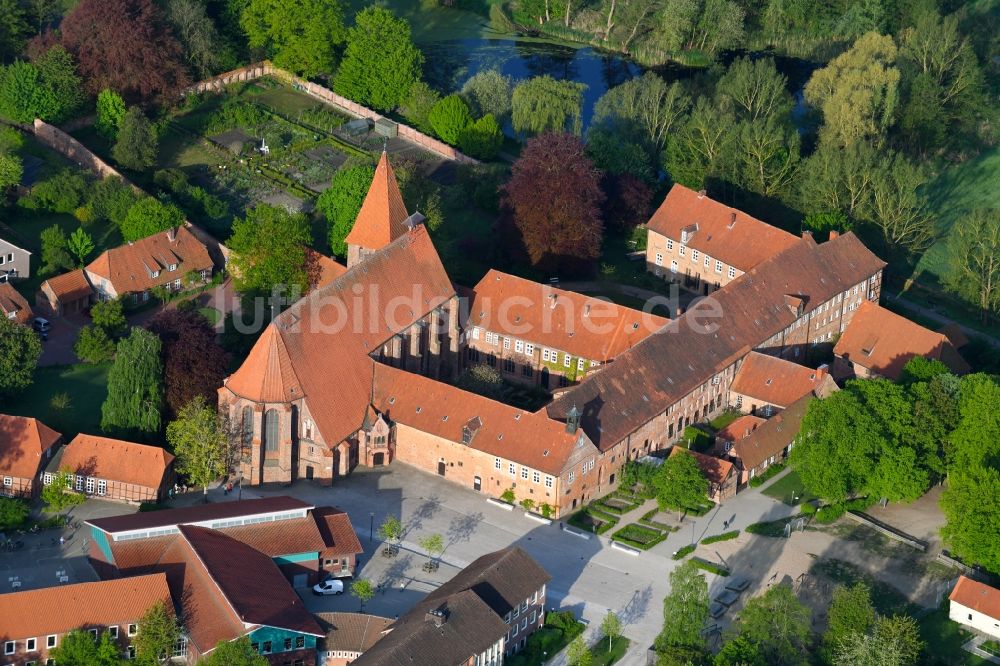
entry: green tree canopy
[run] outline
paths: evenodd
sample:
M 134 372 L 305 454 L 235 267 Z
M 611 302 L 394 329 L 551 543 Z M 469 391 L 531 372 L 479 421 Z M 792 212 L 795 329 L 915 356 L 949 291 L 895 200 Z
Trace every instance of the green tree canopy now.
M 787 89 L 787 78 L 777 70 L 773 58 L 752 59 L 746 58 L 737 58 L 726 70 L 716 86 L 717 94 L 736 109 L 742 119 L 751 121 L 766 120 L 775 120 L 786 122 L 793 105 L 793 100 Z
M 73 263 L 68 250 L 65 232 L 57 224 L 46 228 L 40 233 L 41 253 L 42 266 L 38 269 L 41 275 L 51 275 L 72 267 Z
M 120 124 L 116 141 L 112 149 L 112 155 L 117 162 L 125 168 L 137 171 L 142 171 L 152 166 L 156 161 L 158 145 L 158 139 L 156 129 L 139 107 L 133 107 L 127 111 Z
M 93 251 L 95 247 L 92 237 L 81 227 L 77 227 L 67 240 L 67 250 L 77 259 L 78 265 L 82 266 L 85 264 L 88 257 Z
M 308 221 L 304 215 L 291 213 L 281 208 L 261 204 L 247 211 L 245 218 L 234 219 L 232 235 L 227 243 L 233 254 L 231 261 L 235 286 L 241 292 L 253 292 L 270 293 L 274 290 L 287 290 L 292 297 L 302 294 L 308 287 L 305 248 L 312 240 Z
M 429 116 L 431 111 L 441 98 L 439 94 L 422 81 L 415 81 L 411 86 L 406 99 L 402 104 L 400 111 L 409 124 L 416 129 L 426 134 L 432 135 L 434 131 L 429 122 Z
M 176 419 L 168 424 L 166 432 L 168 442 L 177 459 L 178 471 L 187 476 L 193 485 L 203 485 L 203 494 L 207 495 L 208 485 L 227 472 L 226 465 L 229 436 L 218 412 L 214 407 L 207 405 L 203 397 L 199 395 L 179 411 Z
M 350 594 L 359 600 L 362 612 L 366 603 L 375 597 L 375 588 L 371 581 L 366 579 L 355 579 L 350 586 Z
M 84 97 L 72 58 L 66 50 L 57 45 L 52 47 L 33 63 L 18 61 L 0 69 L 0 115 L 17 122 L 31 124 L 36 117 L 51 122 L 61 122 L 69 118 L 82 104 Z
M 663 149 L 672 131 L 684 118 L 691 104 L 691 99 L 680 82 L 668 83 L 654 72 L 647 72 L 643 76 L 632 79 L 610 89 L 598 100 L 595 106 L 592 124 L 610 123 L 617 135 L 625 137 L 639 136 L 650 150 L 657 152 Z
M 513 88 L 512 78 L 494 69 L 487 69 L 479 72 L 466 81 L 461 90 L 462 97 L 468 104 L 472 113 L 480 117 L 490 114 L 499 122 L 506 120 L 511 111 L 511 96 Z
M 339 93 L 353 100 L 381 111 L 388 111 L 402 104 L 406 99 L 414 82 L 420 80 L 424 57 L 412 42 L 410 27 L 405 19 L 397 18 L 390 10 L 374 5 L 366 8 L 357 13 L 354 26 L 350 28 L 344 58 L 334 81 L 334 89 Z
M 512 96 L 512 122 L 515 131 L 530 134 L 541 134 L 547 132 L 571 132 L 580 135 L 583 93 L 586 88 L 585 84 L 568 81 L 557 80 L 546 74 L 520 82 L 514 89 Z
M 317 199 L 316 208 L 326 220 L 332 254 L 345 258 L 347 251 L 345 240 L 353 226 L 374 177 L 374 168 L 367 164 L 345 165 L 335 173 L 331 180 L 331 184 Z
M 790 585 L 781 583 L 771 586 L 765 593 L 749 600 L 741 612 L 736 626 L 737 634 L 756 647 L 767 664 L 802 665 L 807 664 L 811 632 L 811 610 L 797 599 Z
M 165 602 L 159 601 L 152 606 L 138 622 L 137 633 L 131 642 L 135 649 L 135 662 L 142 665 L 152 665 L 168 663 L 174 645 L 181 634 L 180 624 L 173 612 L 173 608 L 168 608 Z
M 128 663 L 121 658 L 118 644 L 108 631 L 103 632 L 98 640 L 89 631 L 82 629 L 76 629 L 62 637 L 57 646 L 49 651 L 48 656 L 62 665 L 69 666 L 119 666 Z
M 0 499 L 0 530 L 4 531 L 21 527 L 30 514 L 30 507 L 27 501 L 17 498 L 10 498 L 4 497 Z
M 184 221 L 184 214 L 178 207 L 172 204 L 166 204 L 153 197 L 145 197 L 136 202 L 130 207 L 126 216 L 120 225 L 120 229 L 123 237 L 127 241 L 135 241 L 155 234 L 161 231 L 181 226 Z
M 321 74 L 332 74 L 336 68 L 336 47 L 344 42 L 347 32 L 344 25 L 342 5 L 336 0 L 249 0 L 242 13 L 241 24 L 251 47 L 263 48 L 277 66 L 307 77 L 314 77 Z
M 200 662 L 209 666 L 268 666 L 270 663 L 267 658 L 254 649 L 248 636 L 243 636 L 233 641 L 220 641 L 209 655 Z
M 489 160 L 495 158 L 499 152 L 503 142 L 503 135 L 501 127 L 492 114 L 487 114 L 464 129 L 458 136 L 458 145 L 462 152 L 479 159 Z
M 42 488 L 41 498 L 46 507 L 46 511 L 53 513 L 58 513 L 79 505 L 86 501 L 85 495 L 73 489 L 74 474 L 68 469 L 63 469 L 52 475 L 51 482 Z
M 115 344 L 103 328 L 95 325 L 87 325 L 80 329 L 74 348 L 74 352 L 78 359 L 85 363 L 96 364 L 108 362 L 113 358 L 115 351 Z
M 124 433 L 137 431 L 147 433 L 159 432 L 161 425 L 161 410 L 163 399 L 162 380 L 161 341 L 156 335 L 142 328 L 132 328 L 131 334 L 118 343 L 115 361 L 108 374 L 108 395 L 102 406 L 101 428 L 106 432 Z
M 679 648 L 683 648 L 700 652 L 705 650 L 705 642 L 701 630 L 704 626 L 709 614 L 709 603 L 708 586 L 705 576 L 692 561 L 687 560 L 670 573 L 670 593 L 664 598 L 664 622 L 663 627 L 655 642 L 654 647 L 659 654 Z
M 838 643 L 836 654 L 832 662 L 836 666 L 905 666 L 918 663 L 924 645 L 917 622 L 910 616 L 880 617 L 874 621 L 871 632 L 851 632 Z
M 91 319 L 94 325 L 103 329 L 109 336 L 117 338 L 123 336 L 127 331 L 128 326 L 121 298 L 103 301 L 99 301 L 91 307 Z
M 95 126 L 100 133 L 109 139 L 115 139 L 122 124 L 127 111 L 123 98 L 116 91 L 105 89 L 98 94 L 96 110 L 97 117 Z
M 16 394 L 31 385 L 38 360 L 41 354 L 41 341 L 32 329 L 21 325 L 6 317 L 0 317 L 0 396 L 8 396 Z
M 826 660 L 832 662 L 840 645 L 853 634 L 866 635 L 875 622 L 875 612 L 872 604 L 870 589 L 866 584 L 860 582 L 848 587 L 839 585 L 834 591 L 828 614 L 828 627 L 823 636 L 821 652 Z
M 660 507 L 681 511 L 702 506 L 707 500 L 708 482 L 701 470 L 694 456 L 682 449 L 668 457 L 661 465 L 654 479 L 654 486 L 657 501 Z
M 950 289 L 978 307 L 983 323 L 988 323 L 991 317 L 1000 311 L 1000 210 L 977 209 L 958 217 L 951 230 L 948 243 L 948 258 L 945 282 Z
M 462 98 L 456 94 L 446 96 L 435 104 L 427 118 L 434 131 L 442 140 L 451 145 L 457 145 L 460 136 L 473 122 L 468 106 Z

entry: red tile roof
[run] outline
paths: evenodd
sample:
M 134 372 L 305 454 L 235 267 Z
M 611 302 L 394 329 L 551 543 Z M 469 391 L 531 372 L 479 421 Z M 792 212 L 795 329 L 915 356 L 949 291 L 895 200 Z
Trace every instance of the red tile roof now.
M 814 369 L 770 355 L 756 352 L 751 352 L 740 365 L 730 387 L 731 392 L 738 393 L 777 407 L 784 408 L 806 394 L 815 393 L 822 398 L 836 390 L 836 384 L 829 375 L 826 368 Z
M 834 348 L 834 354 L 885 377 L 895 380 L 899 378 L 906 363 L 915 356 L 942 361 L 954 372 L 961 374 L 969 371 L 969 365 L 958 355 L 950 341 L 945 335 L 925 328 L 872 302 L 865 301 L 855 313 L 850 323 L 841 335 Z
M 29 323 L 33 317 L 33 313 L 31 308 L 26 299 L 8 282 L 0 283 L 0 314 L 20 324 L 24 325 Z
M 311 517 L 281 520 L 217 529 L 217 531 L 239 541 L 272 558 L 292 553 L 319 552 L 325 548 L 325 542 L 315 519 Z
M 717 485 L 723 485 L 733 472 L 734 468 L 732 463 L 723 459 L 689 450 L 676 445 L 671 448 L 669 457 L 673 457 L 676 455 L 688 454 L 694 457 L 700 469 L 710 483 Z
M 5 640 L 21 640 L 35 636 L 40 641 L 47 635 L 66 633 L 78 628 L 103 628 L 113 625 L 121 626 L 137 622 L 155 603 L 163 601 L 169 609 L 173 608 L 166 577 L 163 572 L 147 575 L 96 582 L 82 583 L 0 594 L 0 635 Z
M 736 268 L 745 271 L 795 245 L 797 237 L 679 184 L 675 184 L 661 205 L 646 224 L 648 229 L 679 242 L 684 228 L 693 232 L 686 245 Z
M 743 415 L 736 419 L 725 427 L 719 430 L 716 434 L 716 438 L 726 441 L 733 442 L 748 436 L 752 432 L 759 426 L 767 421 L 766 419 L 752 415 Z
M 581 429 L 575 434 L 566 433 L 565 425 L 547 417 L 543 411 L 532 413 L 463 390 L 452 385 L 378 363 L 375 374 L 374 406 L 390 420 L 456 443 L 462 443 L 463 427 L 470 425 L 474 432 L 468 445 L 487 454 L 517 462 L 550 475 L 559 476 L 577 446 L 593 447 Z
M 48 466 L 51 471 L 68 469 L 77 474 L 138 485 L 149 488 L 158 488 L 174 459 L 173 455 L 162 448 L 99 436 L 79 434 L 66 446 L 61 449 Z
M 368 250 L 378 250 L 405 234 L 403 222 L 408 216 L 404 202 L 391 166 L 388 161 L 387 154 L 383 152 L 376 168 L 372 183 L 352 228 L 345 241 L 349 245 L 357 245 Z
M 731 457 L 739 459 L 746 470 L 755 468 L 771 457 L 780 454 L 786 446 L 794 441 L 801 428 L 801 422 L 814 396 L 810 394 L 799 399 L 755 429 L 750 435 L 735 442 L 729 453 Z
M 571 388 L 546 408 L 553 418 L 565 420 L 567 412 L 575 405 L 583 411 L 582 424 L 592 440 L 603 450 L 609 449 L 703 383 L 794 322 L 795 316 L 785 302 L 784 294 L 796 293 L 805 297 L 804 313 L 881 270 L 885 265 L 850 232 L 820 245 L 804 238 L 771 260 L 765 261 L 711 296 L 712 310 L 720 315 L 710 319 L 696 306 L 582 383 Z
M 591 360 L 605 362 L 614 358 L 669 322 L 668 319 L 617 305 L 607 301 L 524 279 L 491 269 L 476 286 L 469 308 L 469 324 Z
M 91 286 L 87 280 L 83 269 L 78 269 L 49 279 L 42 283 L 42 287 L 47 285 L 60 302 L 68 302 L 77 300 L 86 296 L 90 296 L 92 292 Z
M 959 579 L 949 597 L 951 601 L 986 615 L 994 619 L 1000 620 L 1000 590 L 980 582 L 971 579 L 963 575 Z
M 324 543 L 323 551 L 332 554 L 358 554 L 363 553 L 363 549 L 347 513 L 335 508 L 328 506 L 324 507 L 318 507 L 311 512 Z
M 188 272 L 213 269 L 213 264 L 206 247 L 185 226 L 174 230 L 162 231 L 148 237 L 105 251 L 85 268 L 88 272 L 109 281 L 118 295 L 134 292 L 140 292 L 184 278 Z M 176 265 L 175 271 L 169 271 L 169 265 Z M 158 272 L 158 277 L 152 277 L 153 272 Z
M 34 478 L 38 472 L 47 451 L 57 443 L 61 435 L 34 418 L 0 414 L 0 475 L 24 478 Z
M 327 632 L 325 639 L 320 639 L 317 649 L 321 651 L 342 651 L 358 653 L 363 653 L 372 647 L 377 641 L 383 637 L 383 632 L 395 621 L 389 618 L 352 612 L 322 612 L 314 614 L 320 625 Z
M 384 248 L 373 254 L 325 287 L 314 291 L 277 317 L 265 332 L 241 367 L 226 380 L 225 388 L 254 402 L 290 402 L 304 397 L 312 407 L 311 414 L 327 443 L 337 443 L 360 429 L 369 404 L 374 361 L 368 356 L 395 334 L 407 328 L 449 300 L 455 292 L 427 231 L 421 224 Z
M 321 254 L 313 249 L 306 247 L 306 263 L 311 289 L 317 289 L 327 285 L 347 272 L 347 267 L 331 258 Z

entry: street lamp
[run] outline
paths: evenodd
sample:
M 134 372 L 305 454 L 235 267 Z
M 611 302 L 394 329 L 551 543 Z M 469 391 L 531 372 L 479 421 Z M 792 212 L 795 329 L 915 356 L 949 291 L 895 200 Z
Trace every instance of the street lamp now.
M 374 512 L 370 512 L 369 514 L 370 518 L 370 534 L 369 541 L 370 545 L 372 543 L 373 535 L 373 530 Z

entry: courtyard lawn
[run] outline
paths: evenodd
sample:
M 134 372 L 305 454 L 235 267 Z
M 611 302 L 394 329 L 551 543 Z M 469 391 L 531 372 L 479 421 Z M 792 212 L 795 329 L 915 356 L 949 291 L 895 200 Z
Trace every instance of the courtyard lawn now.
M 713 430 L 718 431 L 726 427 L 742 415 L 740 412 L 733 410 L 727 410 L 708 422 Z
M 782 502 L 790 506 L 796 506 L 802 503 L 817 499 L 817 497 L 811 494 L 806 491 L 799 476 L 795 470 L 792 470 L 782 478 L 770 485 L 762 491 L 765 495 Z
M 612 641 L 610 652 L 608 649 L 608 642 L 607 637 L 604 637 L 592 646 L 590 651 L 593 658 L 591 662 L 592 666 L 610 666 L 618 661 L 624 656 L 628 649 L 630 642 L 627 638 L 620 636 Z
M 985 666 L 988 661 L 963 650 L 961 646 L 972 638 L 972 633 L 957 623 L 949 619 L 949 607 L 947 599 L 940 608 L 918 619 L 921 636 L 925 643 L 924 664 L 948 666 Z
M 16 415 L 39 418 L 50 427 L 62 433 L 66 442 L 80 432 L 100 433 L 101 407 L 107 395 L 107 378 L 110 364 L 95 365 L 79 364 L 67 366 L 53 366 L 37 368 L 33 384 L 18 395 L 3 402 L 0 411 Z M 53 411 L 50 402 L 53 395 L 64 392 L 70 396 L 70 407 L 64 414 Z

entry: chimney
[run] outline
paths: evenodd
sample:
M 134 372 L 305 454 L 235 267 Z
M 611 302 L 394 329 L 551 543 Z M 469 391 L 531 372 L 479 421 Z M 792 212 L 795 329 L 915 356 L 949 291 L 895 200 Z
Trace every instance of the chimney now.
M 698 194 L 698 198 L 701 199 L 705 197 L 706 195 L 706 190 L 702 189 L 703 190 L 699 190 Z
M 822 381 L 824 377 L 828 374 L 829 368 L 828 364 L 823 364 L 816 368 L 815 375 L 817 382 Z
M 811 239 L 812 237 L 812 232 L 808 230 L 803 230 L 802 233 L 802 238 L 805 239 Z
M 839 237 L 839 231 L 835 230 L 830 230 L 829 233 L 829 240 L 831 240 L 835 239 Z
M 735 225 L 737 217 L 736 212 L 732 212 L 730 221 L 727 227 L 728 229 L 732 229 Z
M 432 621 L 436 627 L 441 627 L 445 623 L 446 619 L 445 611 L 439 608 L 428 611 L 425 616 L 425 620 Z

